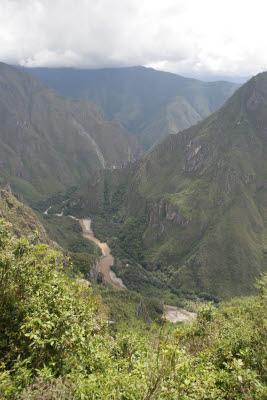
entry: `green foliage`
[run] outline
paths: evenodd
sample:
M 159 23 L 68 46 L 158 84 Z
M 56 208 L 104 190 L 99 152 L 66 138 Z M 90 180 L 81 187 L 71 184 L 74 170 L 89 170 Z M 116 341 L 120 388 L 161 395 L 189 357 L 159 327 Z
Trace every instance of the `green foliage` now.
M 124 251 L 125 251 L 133 258 L 140 263 L 144 262 L 143 255 L 143 235 L 146 228 L 146 216 L 141 216 L 137 217 L 128 218 L 124 224 L 123 224 L 122 228 L 119 233 L 118 238 L 120 242 L 120 245 Z
M 142 297 L 141 295 L 129 290 L 124 290 L 120 291 L 112 289 L 107 289 L 102 286 L 97 288 L 97 291 L 101 296 L 103 303 L 109 307 L 110 311 L 110 319 L 116 322 L 116 331 L 118 323 L 128 324 L 132 324 L 138 319 L 143 320 L 146 324 L 150 324 L 152 321 L 160 323 L 162 322 L 163 308 L 163 303 L 159 300 L 155 298 L 150 298 Z
M 15 232 L 17 236 L 22 236 L 31 235 L 38 228 L 41 241 L 47 244 L 47 243 L 51 242 L 45 231 L 43 227 L 40 223 L 34 211 L 27 206 L 21 203 L 10 193 L 5 190 L 0 189 L 0 216 L 6 219 L 12 226 L 13 231 Z
M 62 207 L 66 201 L 77 188 L 76 186 L 72 186 L 65 191 L 59 192 L 59 191 L 49 198 L 44 200 L 43 198 L 39 203 L 34 204 L 34 209 L 35 209 L 40 212 L 43 212 L 53 205 L 55 205 L 59 208 L 54 213 L 61 213 L 62 209 Z
M 77 274 L 82 274 L 86 277 L 85 278 L 90 280 L 91 276 L 90 273 L 93 266 L 96 262 L 97 258 L 96 255 L 87 253 L 69 253 L 70 260 L 73 265 L 73 267 L 72 271 L 74 275 Z
M 266 139 L 260 127 L 266 125 L 266 110 L 267 74 L 263 73 L 252 79 L 234 94 L 221 109 L 195 126 L 180 134 L 170 136 L 145 157 L 130 185 L 128 196 L 127 216 L 136 216 L 146 210 L 148 217 L 148 221 L 144 236 L 144 259 L 151 268 L 159 265 L 163 273 L 165 265 L 174 265 L 176 270 L 171 277 L 167 277 L 172 291 L 194 291 L 198 296 L 216 299 L 229 298 L 235 295 L 249 294 L 253 293 L 255 278 L 266 269 L 267 224 L 266 193 Z M 259 99 L 257 104 L 251 105 L 255 98 Z
M 103 325 L 102 306 L 99 300 L 93 296 L 91 290 L 69 280 L 62 271 L 62 255 L 42 244 L 35 244 L 36 237 L 29 241 L 25 238 L 17 239 L 11 234 L 5 223 L 1 219 L 0 232 L 1 238 L 0 242 L 1 252 L 0 264 L 1 268 L 0 307 L 1 311 L 0 354 L 1 359 L 8 370 L 12 367 L 20 377 L 16 383 L 18 391 L 24 385 L 30 382 L 33 370 L 37 371 L 45 365 L 53 376 L 66 372 L 71 369 L 71 363 L 78 363 L 92 334 L 97 333 Z M 9 378 L 6 372 L 3 377 L 4 382 Z
M 165 323 L 161 327 L 152 325 L 148 330 L 141 324 L 133 325 L 114 331 L 112 338 L 106 323 L 107 315 L 106 308 L 90 289 L 66 277 L 62 270 L 62 255 L 39 243 L 37 237 L 17 239 L 2 219 L 0 229 L 0 305 L 1 315 L 0 338 L 0 398 L 5 400 L 22 399 L 78 399 L 143 400 L 221 400 L 266 399 L 266 327 L 266 276 L 259 282 L 260 292 L 258 296 L 223 304 L 217 309 L 210 304 L 200 309 L 195 320 L 191 323 L 176 326 Z M 131 293 L 121 294 L 120 302 L 126 299 Z
M 82 236 L 82 228 L 78 221 L 74 219 L 64 216 L 60 217 L 52 215 L 44 215 L 44 223 L 48 233 L 51 238 L 62 246 L 64 249 L 73 253 L 83 253 L 87 252 L 96 256 L 100 256 L 101 252 L 99 248 L 96 244 Z
M 93 266 L 101 255 L 101 249 L 93 242 L 82 236 L 82 228 L 78 221 L 69 217 L 63 216 L 60 217 L 48 214 L 42 217 L 44 225 L 50 237 L 55 241 L 60 244 L 67 253 L 73 266 L 71 270 L 71 275 L 82 274 L 87 278 L 91 278 L 91 271 Z

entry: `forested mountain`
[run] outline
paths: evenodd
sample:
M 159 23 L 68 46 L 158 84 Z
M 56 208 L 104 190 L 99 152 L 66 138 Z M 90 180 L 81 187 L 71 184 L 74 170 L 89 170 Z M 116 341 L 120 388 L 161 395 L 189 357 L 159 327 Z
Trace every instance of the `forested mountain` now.
M 120 168 L 128 159 L 135 160 L 136 154 L 114 143 L 114 159 L 104 155 L 93 135 L 99 125 L 111 125 L 102 120 L 91 103 L 64 98 L 21 72 L 23 79 L 16 80 L 18 71 L 11 69 L 10 79 L 0 80 L 1 155 L 0 188 L 0 358 L 0 397 L 7 400 L 54 399 L 172 400 L 219 399 L 251 399 L 264 400 L 266 396 L 266 274 L 257 283 L 258 292 L 256 296 L 235 299 L 215 306 L 206 302 L 251 293 L 257 276 L 266 268 L 267 242 L 266 222 L 267 190 L 266 144 L 267 140 L 267 73 L 258 75 L 235 93 L 221 109 L 194 127 L 167 138 L 143 159 Z M 38 220 L 37 214 L 13 197 L 6 176 L 14 188 L 27 199 L 34 202 L 54 192 L 58 201 L 51 209 L 69 214 L 93 216 L 93 228 L 100 237 L 107 238 L 116 258 L 115 269 L 130 289 L 136 288 L 139 293 L 96 285 L 89 275 L 101 253 L 95 244 L 82 237 L 78 221 L 63 215 L 38 215 L 45 228 Z M 201 306 L 190 323 L 173 325 L 163 316 L 162 298 L 175 302 L 184 297 L 193 308 L 200 299 Z M 89 175 L 90 179 L 76 190 L 68 201 L 59 191 Z M 61 244 L 63 253 L 53 250 L 58 247 L 47 235 Z M 131 136 L 121 128 L 120 139 Z M 89 113 L 95 124 L 89 132 Z M 9 68 L 0 64 L 2 72 L 10 72 Z M 71 122 L 77 129 L 68 130 Z M 81 111 L 81 103 L 87 112 Z
M 26 201 L 33 202 L 38 201 L 54 193 L 77 184 L 83 179 L 89 177 L 93 170 L 105 167 L 110 168 L 120 166 L 129 161 L 133 161 L 138 155 L 140 150 L 134 137 L 129 133 L 117 122 L 107 122 L 97 107 L 90 101 L 86 99 L 70 99 L 59 94 L 22 70 L 0 63 L 0 175 L 8 180 L 15 192 L 21 193 Z
M 221 106 L 233 93 L 240 85 L 227 82 L 211 82 L 207 83 L 197 80 L 187 78 L 174 74 L 143 67 L 130 67 L 128 68 L 120 68 L 93 70 L 85 70 L 65 68 L 31 68 L 27 71 L 59 92 L 67 96 L 88 98 L 101 107 L 108 119 L 120 122 L 127 129 L 134 134 L 141 145 L 146 150 L 169 134 L 177 132 L 193 125 L 210 114 Z
M 195 293 L 203 297 L 208 296 L 219 299 L 252 293 L 254 280 L 267 266 L 267 73 L 262 73 L 253 78 L 236 92 L 219 110 L 195 126 L 179 133 L 168 137 L 125 175 L 124 171 L 106 172 L 97 176 L 74 193 L 71 204 L 81 211 L 103 216 L 117 224 L 117 231 L 113 235 L 112 241 L 119 242 L 123 249 L 168 287 L 176 295 Z M 121 265 L 116 271 L 128 283 L 127 277 L 134 276 L 133 268 Z M 146 280 L 146 273 L 143 269 L 143 278 L 139 277 L 140 286 Z

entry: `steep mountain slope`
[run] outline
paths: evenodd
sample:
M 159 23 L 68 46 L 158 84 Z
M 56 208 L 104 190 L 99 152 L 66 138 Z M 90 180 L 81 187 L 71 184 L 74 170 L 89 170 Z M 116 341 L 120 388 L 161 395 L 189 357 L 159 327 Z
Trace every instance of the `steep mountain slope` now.
M 5 218 L 13 232 L 19 237 L 33 235 L 34 231 L 38 230 L 40 239 L 43 243 L 47 244 L 54 245 L 47 235 L 44 228 L 33 211 L 28 207 L 19 202 L 12 194 L 8 184 L 3 187 L 0 183 L 0 218 Z
M 137 170 L 133 170 L 124 191 L 124 215 L 119 235 L 123 248 L 127 245 L 131 254 L 156 276 L 160 274 L 168 283 L 174 293 L 196 293 L 201 296 L 211 296 L 215 298 L 226 298 L 236 295 L 247 294 L 252 291 L 255 277 L 267 268 L 267 73 L 263 73 L 253 78 L 235 93 L 222 108 L 195 126 L 178 134 L 170 136 L 139 163 Z M 80 191 L 73 195 L 79 206 L 95 212 L 91 206 L 101 184 L 100 180 L 95 182 L 90 182 L 85 197 Z M 110 191 L 104 178 L 103 209 L 107 210 L 106 201 L 112 211 L 112 193 L 116 192 L 116 185 Z M 125 268 L 120 271 L 123 278 L 132 271 Z M 135 225 L 140 227 L 135 233 Z
M 63 257 L 43 245 L 33 245 L 25 237 L 20 240 L 9 233 L 9 228 L 4 221 L 0 221 L 0 307 L 1 313 L 0 336 L 0 355 L 1 359 L 0 388 L 1 398 L 7 400 L 59 399 L 63 400 L 98 399 L 123 400 L 127 399 L 182 400 L 208 399 L 212 400 L 247 399 L 266 400 L 266 317 L 267 275 L 257 284 L 261 291 L 258 296 L 238 300 L 221 306 L 216 310 L 211 304 L 200 308 L 193 323 L 170 327 L 167 323 L 158 328 L 154 323 L 150 330 L 148 316 L 158 315 L 160 304 L 153 304 L 127 291 L 117 297 L 115 292 L 103 293 L 105 301 L 115 306 L 110 315 L 118 316 L 124 324 L 108 325 L 109 315 L 107 308 L 89 287 L 79 280 L 75 281 L 57 269 Z M 136 323 L 133 318 L 142 311 L 146 324 Z M 130 316 L 129 324 L 124 322 Z
M 15 191 L 22 194 L 27 201 L 34 202 L 53 193 L 78 183 L 84 178 L 88 178 L 92 172 L 98 168 L 120 166 L 129 161 L 135 159 L 139 152 L 138 146 L 135 139 L 118 123 L 105 121 L 102 115 L 96 106 L 88 100 L 76 100 L 64 97 L 20 69 L 14 68 L 2 63 L 0 63 L 0 175 L 8 180 Z
M 191 126 L 210 114 L 221 106 L 233 93 L 240 85 L 227 82 L 211 82 L 207 83 L 165 72 L 143 67 L 124 68 L 93 70 L 78 70 L 66 68 L 32 68 L 27 71 L 65 95 L 76 97 L 85 97 L 89 98 L 101 107 L 109 119 L 118 121 L 130 131 L 134 133 L 144 149 L 148 149 L 170 133 L 175 133 Z
M 101 250 L 96 244 L 82 236 L 82 230 L 79 222 L 72 218 L 47 214 L 41 215 L 35 212 L 29 207 L 19 202 L 13 195 L 8 183 L 0 179 L 0 235 L 3 236 L 4 226 L 8 228 L 9 234 L 13 233 L 18 238 L 27 237 L 33 245 L 40 241 L 42 244 L 48 244 L 50 248 L 62 252 L 64 255 L 60 261 L 64 261 L 64 271 L 73 278 L 78 276 L 78 282 L 84 285 L 88 285 L 81 277 L 81 273 L 85 279 L 92 283 L 96 284 L 98 271 L 97 263 L 101 254 Z M 107 305 L 111 314 L 110 318 L 115 320 L 117 324 L 120 320 L 125 322 L 130 320 L 134 322 L 138 319 L 144 320 L 147 323 L 156 320 L 160 323 L 163 312 L 163 302 L 154 298 L 145 298 L 136 293 L 130 291 L 120 292 L 104 285 L 94 285 L 94 290 L 97 295 L 101 295 L 103 303 Z M 6 247 L 7 241 L 0 240 L 0 258 L 3 253 L 3 247 Z M 5 263 L 0 263 L 0 267 L 5 266 Z M 69 260 L 73 266 L 70 268 Z M 49 250 L 45 250 L 45 254 Z

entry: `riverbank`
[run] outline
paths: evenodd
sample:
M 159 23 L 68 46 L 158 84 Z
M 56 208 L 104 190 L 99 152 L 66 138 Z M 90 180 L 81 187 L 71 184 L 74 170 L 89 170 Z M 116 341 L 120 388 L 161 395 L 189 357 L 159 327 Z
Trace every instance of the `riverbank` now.
M 111 285 L 114 288 L 118 290 L 125 290 L 127 289 L 122 280 L 115 275 L 111 268 L 114 263 L 114 258 L 111 253 L 111 249 L 109 247 L 107 243 L 102 242 L 95 236 L 93 231 L 91 227 L 91 219 L 89 218 L 79 219 L 73 216 L 68 215 L 69 218 L 75 219 L 79 223 L 82 228 L 82 234 L 84 238 L 88 239 L 98 245 L 102 251 L 102 255 L 98 262 L 97 270 L 103 274 L 105 281 Z M 164 305 L 164 317 L 169 321 L 174 323 L 183 321 L 190 320 L 194 317 L 194 313 L 191 313 L 184 309 L 168 305 Z M 53 214 L 58 217 L 62 217 L 64 212 Z M 46 215 L 48 214 L 49 210 L 52 206 L 51 206 L 43 213 Z
M 110 269 L 114 262 L 114 258 L 111 253 L 109 246 L 105 243 L 101 242 L 98 238 L 95 237 L 94 233 L 91 228 L 91 219 L 80 219 L 79 222 L 82 227 L 83 231 L 83 237 L 87 238 L 97 244 L 101 248 L 102 252 L 102 256 L 99 261 L 99 269 L 104 274 L 105 280 L 115 288 L 119 290 L 127 289 L 120 278 L 116 277 L 115 273 Z M 174 323 L 179 322 L 183 322 L 194 318 L 195 314 L 187 311 L 184 309 L 168 305 L 164 305 L 164 314 L 167 320 Z
M 119 290 L 123 290 L 127 289 L 120 278 L 119 279 L 111 269 L 111 267 L 114 263 L 114 258 L 111 253 L 109 246 L 105 243 L 101 242 L 98 238 L 95 237 L 94 233 L 91 228 L 91 219 L 87 219 L 80 219 L 79 222 L 82 228 L 84 237 L 92 241 L 98 245 L 102 251 L 102 255 L 99 261 L 99 266 L 100 272 L 102 272 L 106 281 L 110 284 L 115 288 Z

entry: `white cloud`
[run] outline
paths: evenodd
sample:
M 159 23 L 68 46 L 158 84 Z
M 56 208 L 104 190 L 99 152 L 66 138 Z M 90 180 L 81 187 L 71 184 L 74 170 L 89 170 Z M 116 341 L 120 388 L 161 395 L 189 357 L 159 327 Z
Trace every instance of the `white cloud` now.
M 26 66 L 70 66 L 95 68 L 109 66 L 144 65 L 183 74 L 251 75 L 267 68 L 267 55 L 266 46 L 267 28 L 266 21 L 267 3 L 263 0 L 246 1 L 236 0 L 201 0 L 143 0 L 143 2 L 136 0 L 0 0 L 0 59 L 5 62 L 16 63 Z

